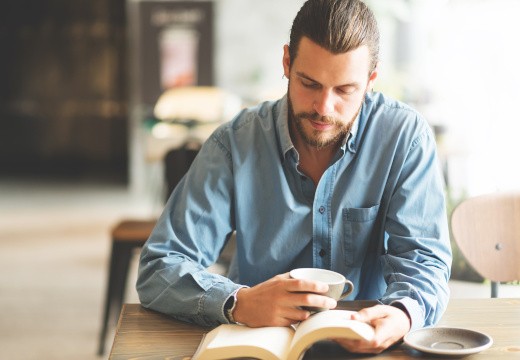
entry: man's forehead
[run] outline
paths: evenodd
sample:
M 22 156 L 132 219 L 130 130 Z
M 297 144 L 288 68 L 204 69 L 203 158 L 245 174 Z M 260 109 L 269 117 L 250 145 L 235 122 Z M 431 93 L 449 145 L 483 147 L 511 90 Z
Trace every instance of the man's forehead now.
M 292 63 L 293 70 L 298 73 L 302 73 L 314 80 L 321 82 L 319 79 L 329 82 L 334 80 L 334 83 L 343 84 L 358 82 L 368 76 L 370 65 L 370 54 L 367 46 L 363 45 L 357 48 L 344 53 L 335 54 L 322 47 L 315 43 L 307 37 L 303 37 L 300 42 L 296 57 Z
M 297 57 L 299 51 L 303 46 L 303 48 L 314 47 L 318 47 L 324 51 L 326 51 L 330 53 L 330 54 L 339 55 L 349 52 L 364 48 L 366 50 L 368 55 L 369 54 L 369 50 L 367 45 L 366 44 L 362 44 L 355 48 L 349 49 L 348 51 L 342 52 L 334 52 L 321 45 L 317 42 L 310 38 L 310 37 L 303 35 L 300 39 L 296 45 L 296 50 L 295 52 Z

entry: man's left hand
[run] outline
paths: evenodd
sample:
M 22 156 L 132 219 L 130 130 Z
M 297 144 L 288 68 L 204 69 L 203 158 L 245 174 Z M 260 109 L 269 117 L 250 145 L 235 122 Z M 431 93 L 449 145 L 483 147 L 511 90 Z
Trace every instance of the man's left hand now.
M 368 323 L 375 328 L 375 334 L 373 339 L 369 341 L 363 340 L 355 340 L 333 339 L 350 352 L 357 353 L 380 353 L 392 345 L 401 340 L 411 327 L 411 321 L 406 312 L 394 306 L 384 305 L 377 305 L 375 306 L 363 309 L 352 315 L 352 319 Z

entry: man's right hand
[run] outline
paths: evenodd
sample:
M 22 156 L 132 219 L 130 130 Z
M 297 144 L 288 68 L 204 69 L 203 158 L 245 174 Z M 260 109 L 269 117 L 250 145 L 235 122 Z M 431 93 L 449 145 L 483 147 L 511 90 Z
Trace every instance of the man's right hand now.
M 327 296 L 323 295 L 328 289 L 328 285 L 324 283 L 315 281 L 295 279 L 290 278 L 289 274 L 285 273 L 274 277 L 253 287 L 240 289 L 237 294 L 237 301 L 236 306 L 233 312 L 233 316 L 236 321 L 251 327 L 274 326 L 287 326 L 305 320 L 310 316 L 310 312 L 301 308 L 303 306 L 319 307 L 330 309 L 337 307 L 337 302 L 333 299 Z

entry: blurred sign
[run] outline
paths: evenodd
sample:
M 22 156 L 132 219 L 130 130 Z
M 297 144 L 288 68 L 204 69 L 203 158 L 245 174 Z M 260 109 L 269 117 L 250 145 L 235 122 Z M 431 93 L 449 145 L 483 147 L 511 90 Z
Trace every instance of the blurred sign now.
M 132 99 L 134 104 L 152 106 L 164 91 L 178 86 L 213 85 L 213 1 L 199 1 L 129 0 L 129 19 L 132 71 L 134 78 L 132 85 Z

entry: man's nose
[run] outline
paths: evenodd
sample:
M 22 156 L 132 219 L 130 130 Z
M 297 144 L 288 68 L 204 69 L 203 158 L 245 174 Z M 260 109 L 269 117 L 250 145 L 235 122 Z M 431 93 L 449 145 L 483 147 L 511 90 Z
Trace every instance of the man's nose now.
M 313 106 L 314 110 L 321 116 L 325 116 L 332 115 L 334 111 L 334 94 L 329 91 L 325 90 L 320 92 L 319 96 L 315 99 Z

